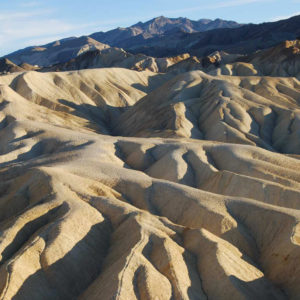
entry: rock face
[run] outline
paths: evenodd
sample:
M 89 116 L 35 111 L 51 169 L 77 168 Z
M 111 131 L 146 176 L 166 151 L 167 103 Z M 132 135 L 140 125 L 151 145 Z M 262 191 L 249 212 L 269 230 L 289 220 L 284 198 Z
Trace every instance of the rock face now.
M 223 299 L 298 299 L 300 294 L 300 108 L 300 82 L 295 78 L 248 76 L 213 76 L 197 71 L 177 75 L 113 68 L 75 71 L 38 73 L 33 71 L 0 76 L 0 287 L 1 299 Z

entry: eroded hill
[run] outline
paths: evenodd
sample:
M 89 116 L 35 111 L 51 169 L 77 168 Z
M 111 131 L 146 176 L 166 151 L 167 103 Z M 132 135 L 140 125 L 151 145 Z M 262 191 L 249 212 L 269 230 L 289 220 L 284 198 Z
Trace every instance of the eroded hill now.
M 2 299 L 245 299 L 297 299 L 300 293 L 300 174 L 300 142 L 299 117 L 300 82 L 295 78 L 236 76 L 213 76 L 197 71 L 177 75 L 114 68 L 48 73 L 29 72 L 0 76 L 1 119 L 0 124 L 0 237 L 0 290 Z

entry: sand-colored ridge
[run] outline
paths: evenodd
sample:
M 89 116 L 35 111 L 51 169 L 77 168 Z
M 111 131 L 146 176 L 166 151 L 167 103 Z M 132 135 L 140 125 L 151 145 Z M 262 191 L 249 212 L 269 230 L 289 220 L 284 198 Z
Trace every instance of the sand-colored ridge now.
M 215 141 L 254 145 L 270 150 L 275 150 L 286 153 L 299 154 L 300 147 L 299 142 L 299 81 L 292 78 L 244 77 L 236 77 L 224 76 L 216 77 L 208 75 L 200 71 L 194 71 L 179 75 L 168 81 L 159 88 L 148 94 L 135 105 L 130 108 L 120 117 L 120 121 L 115 129 L 117 134 L 128 136 L 142 136 L 180 137 L 211 140 Z
M 300 284 L 300 194 L 299 81 L 295 78 L 248 76 L 214 76 L 197 71 L 176 75 L 112 68 L 48 73 L 28 72 L 0 76 L 0 291 L 2 299 L 252 299 L 298 299 Z

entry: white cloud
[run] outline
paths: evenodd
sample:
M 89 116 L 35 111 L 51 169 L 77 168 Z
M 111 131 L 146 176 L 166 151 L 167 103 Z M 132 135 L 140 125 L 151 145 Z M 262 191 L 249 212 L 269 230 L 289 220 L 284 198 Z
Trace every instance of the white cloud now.
M 43 44 L 44 41 L 50 42 L 55 37 L 58 39 L 71 35 L 76 31 L 81 31 L 93 25 L 91 24 L 78 24 L 71 23 L 51 17 L 53 10 L 33 10 L 31 11 L 13 11 L 15 12 L 4 11 L 0 12 L 0 19 L 1 23 L 0 30 L 0 56 L 6 54 L 11 51 L 20 48 L 36 44 Z
M 37 45 L 41 45 L 52 41 L 70 36 L 88 34 L 100 30 L 107 30 L 111 29 L 111 25 L 121 24 L 123 22 L 130 21 L 130 18 L 113 19 L 105 20 L 99 22 L 79 23 L 73 23 L 53 17 L 55 10 L 51 9 L 28 9 L 24 8 L 17 11 L 0 11 L 0 19 L 1 23 L 0 30 L 0 56 L 8 54 L 8 53 L 28 46 Z M 25 2 L 21 3 L 20 6 L 27 5 L 32 7 L 38 3 L 37 0 L 29 3 Z
M 45 15 L 50 14 L 54 11 L 49 9 L 47 10 L 42 10 L 28 11 L 26 12 L 22 11 L 16 12 L 4 11 L 0 12 L 0 22 L 9 20 L 11 21 L 28 19 L 33 17 Z
M 289 15 L 287 15 L 277 16 L 273 18 L 270 19 L 270 21 L 277 21 L 287 19 L 295 16 L 300 15 L 300 11 L 297 12 Z
M 15 39 L 34 37 L 46 35 L 50 35 L 67 32 L 73 30 L 76 26 L 54 19 L 49 20 L 35 21 L 27 21 L 24 23 L 19 21 L 11 22 L 7 22 L 6 24 L 2 24 L 0 31 L 3 36 L 4 36 L 9 40 L 17 40 Z

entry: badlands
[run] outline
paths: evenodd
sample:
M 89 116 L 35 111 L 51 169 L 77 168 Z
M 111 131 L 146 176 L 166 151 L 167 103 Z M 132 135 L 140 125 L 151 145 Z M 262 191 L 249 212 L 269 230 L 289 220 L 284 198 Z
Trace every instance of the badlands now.
M 283 69 L 259 67 L 270 55 L 260 56 L 214 69 L 209 74 L 201 70 L 158 73 L 147 70 L 140 71 L 121 68 L 104 68 L 55 72 L 23 71 L 0 76 L 0 289 L 1 299 L 117 299 L 121 300 L 142 299 L 164 300 L 171 299 L 300 299 L 300 96 L 299 65 L 285 60 Z

